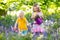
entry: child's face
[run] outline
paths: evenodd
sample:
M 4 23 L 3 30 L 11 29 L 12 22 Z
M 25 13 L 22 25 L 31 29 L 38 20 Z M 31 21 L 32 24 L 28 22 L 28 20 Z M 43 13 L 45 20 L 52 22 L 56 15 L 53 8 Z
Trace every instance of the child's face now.
M 33 7 L 33 9 L 36 13 L 38 11 L 38 7 Z
M 24 13 L 22 11 L 19 15 L 20 18 L 23 18 L 24 17 Z

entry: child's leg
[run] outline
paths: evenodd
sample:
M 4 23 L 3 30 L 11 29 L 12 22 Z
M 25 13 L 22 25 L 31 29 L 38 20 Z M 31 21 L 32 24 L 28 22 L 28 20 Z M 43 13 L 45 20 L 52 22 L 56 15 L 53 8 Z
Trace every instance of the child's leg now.
M 34 33 L 32 40 L 36 40 L 37 36 L 38 38 L 40 34 L 40 32 L 35 32 L 37 33 Z
M 28 28 L 28 32 L 31 32 L 31 29 L 29 25 Z
M 21 31 L 19 29 L 18 35 L 20 36 L 21 35 Z
M 34 32 L 33 35 L 32 40 L 36 40 L 36 34 Z
M 44 37 L 47 37 L 47 32 L 45 32 L 47 31 L 43 32 Z
M 35 34 L 32 38 L 32 40 L 36 40 L 36 36 Z

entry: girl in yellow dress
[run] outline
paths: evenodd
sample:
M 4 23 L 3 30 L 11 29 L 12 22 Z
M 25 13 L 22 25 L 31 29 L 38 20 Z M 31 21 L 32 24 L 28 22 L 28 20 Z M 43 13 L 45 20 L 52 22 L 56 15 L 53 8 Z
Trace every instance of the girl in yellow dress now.
M 19 34 L 24 35 L 26 35 L 28 31 L 27 25 L 28 23 L 25 17 L 24 16 L 24 12 L 23 11 L 19 11 L 19 16 L 16 21 L 15 26 L 15 30 L 18 23 L 18 28 Z

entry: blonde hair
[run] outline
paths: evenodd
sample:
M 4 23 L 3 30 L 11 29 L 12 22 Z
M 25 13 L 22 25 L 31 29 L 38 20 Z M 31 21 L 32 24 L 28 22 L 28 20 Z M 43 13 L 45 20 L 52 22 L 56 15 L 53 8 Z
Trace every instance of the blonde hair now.
M 24 11 L 20 10 L 16 13 L 19 15 L 16 16 L 19 16 L 22 12 L 24 15 Z

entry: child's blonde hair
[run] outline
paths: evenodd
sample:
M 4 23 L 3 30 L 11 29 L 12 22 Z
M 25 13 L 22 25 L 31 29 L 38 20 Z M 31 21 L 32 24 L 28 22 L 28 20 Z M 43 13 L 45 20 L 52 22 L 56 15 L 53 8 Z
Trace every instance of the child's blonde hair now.
M 24 15 L 24 11 L 20 10 L 16 13 L 19 15 L 16 16 L 19 16 L 22 12 Z

